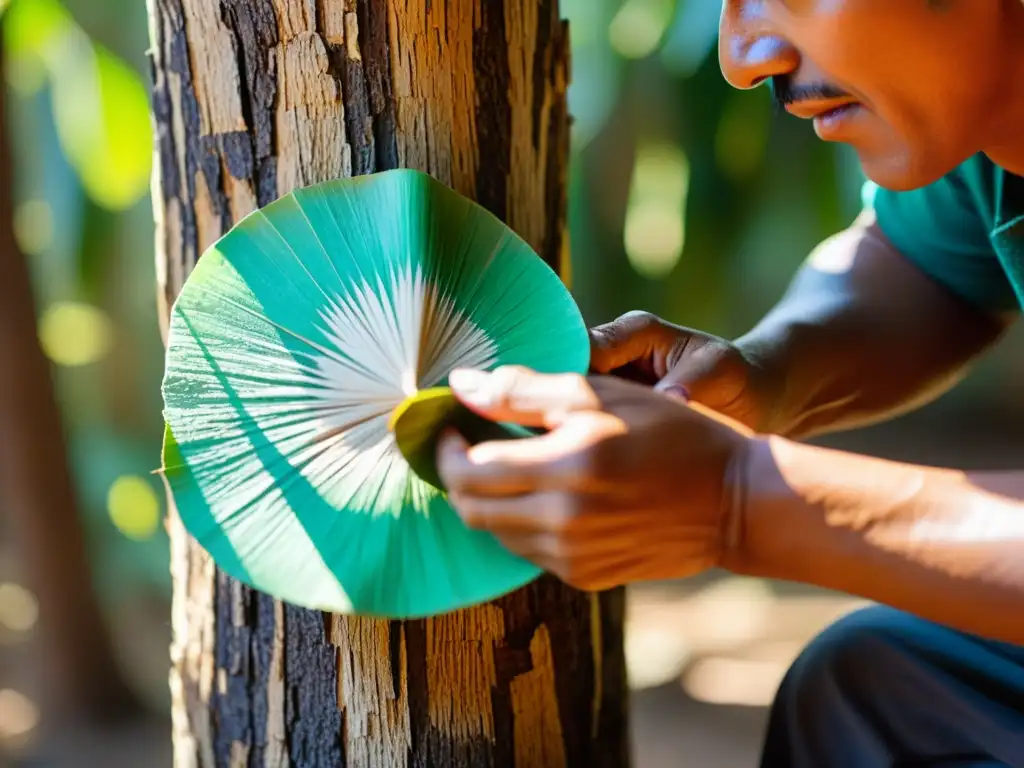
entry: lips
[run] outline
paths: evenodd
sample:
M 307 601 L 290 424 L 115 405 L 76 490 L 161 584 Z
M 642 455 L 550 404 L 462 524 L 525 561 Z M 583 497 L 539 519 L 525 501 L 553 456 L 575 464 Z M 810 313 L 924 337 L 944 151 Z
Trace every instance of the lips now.
M 786 105 L 785 109 L 791 114 L 802 119 L 830 118 L 857 105 L 856 101 L 848 99 L 844 100 L 833 99 L 826 101 L 806 101 L 796 102 Z

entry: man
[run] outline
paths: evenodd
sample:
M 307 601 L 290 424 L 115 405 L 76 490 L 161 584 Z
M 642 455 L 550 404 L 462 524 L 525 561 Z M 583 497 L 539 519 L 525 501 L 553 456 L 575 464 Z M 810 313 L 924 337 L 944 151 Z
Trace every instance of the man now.
M 640 313 L 592 330 L 594 372 L 644 375 L 653 388 L 612 376 L 544 376 L 516 369 L 454 373 L 450 381 L 465 403 L 491 418 L 547 427 L 550 432 L 528 440 L 467 446 L 454 434 L 441 445 L 439 462 L 454 504 L 469 525 L 492 531 L 509 547 L 580 588 L 599 589 L 645 579 L 686 577 L 717 565 L 744 574 L 810 583 L 868 598 L 882 604 L 841 620 L 813 642 L 789 671 L 772 709 L 762 765 L 802 768 L 1024 765 L 1024 472 L 974 474 L 891 462 L 799 444 L 794 439 L 874 422 L 921 405 L 955 383 L 975 358 L 998 340 L 1020 309 L 1024 281 L 1024 5 L 1020 0 L 726 0 L 721 18 L 720 57 L 725 77 L 739 89 L 771 81 L 777 99 L 796 116 L 812 119 L 821 139 L 850 143 L 877 191 L 855 224 L 819 246 L 777 307 L 753 330 L 732 342 L 673 326 Z
M 732 342 L 675 327 L 639 312 L 592 331 L 593 370 L 644 377 L 653 388 L 614 377 L 541 376 L 527 371 L 457 372 L 450 381 L 467 405 L 488 417 L 550 428 L 541 437 L 468 447 L 457 434 L 448 436 L 439 449 L 440 469 L 467 524 L 492 531 L 510 548 L 584 589 L 601 589 L 642 580 L 686 577 L 712 566 L 845 591 L 880 603 L 830 627 L 806 649 L 785 679 L 772 708 L 762 765 L 802 768 L 1024 765 L 1024 472 L 974 474 L 877 460 L 800 444 L 794 439 L 875 422 L 919 406 L 951 386 L 1013 322 L 1024 294 L 1024 7 L 1020 0 L 725 0 L 719 50 L 724 74 L 739 89 L 770 81 L 777 99 L 794 115 L 811 119 L 821 139 L 851 143 L 876 190 L 858 221 L 817 248 L 783 299 L 753 331 Z

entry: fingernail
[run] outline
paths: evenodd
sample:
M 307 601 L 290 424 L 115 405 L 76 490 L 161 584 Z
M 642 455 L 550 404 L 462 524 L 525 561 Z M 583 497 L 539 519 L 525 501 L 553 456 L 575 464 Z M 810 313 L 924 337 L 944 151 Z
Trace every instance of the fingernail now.
M 456 369 L 449 374 L 449 385 L 461 398 L 472 404 L 483 407 L 489 405 L 492 395 L 487 386 L 490 376 L 485 372 L 472 369 Z
M 689 392 L 683 385 L 673 384 L 663 388 L 660 391 L 669 396 L 687 402 L 691 401 L 691 397 Z

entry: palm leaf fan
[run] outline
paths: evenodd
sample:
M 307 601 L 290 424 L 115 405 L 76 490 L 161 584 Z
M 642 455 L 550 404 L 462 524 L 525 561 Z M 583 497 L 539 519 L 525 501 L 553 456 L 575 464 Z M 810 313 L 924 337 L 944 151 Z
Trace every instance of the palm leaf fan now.
M 172 308 L 163 385 L 164 417 L 163 476 L 183 524 L 226 574 L 295 605 L 337 612 L 399 618 L 435 615 L 498 597 L 535 579 L 540 570 L 504 549 L 492 536 L 467 529 L 447 502 L 434 467 L 434 444 L 445 424 L 459 428 L 470 441 L 523 434 L 512 426 L 490 425 L 462 408 L 445 388 L 451 369 L 519 364 L 543 372 L 585 372 L 590 361 L 586 330 L 576 305 L 556 274 L 498 218 L 424 173 L 398 170 L 302 188 L 247 216 L 201 257 Z

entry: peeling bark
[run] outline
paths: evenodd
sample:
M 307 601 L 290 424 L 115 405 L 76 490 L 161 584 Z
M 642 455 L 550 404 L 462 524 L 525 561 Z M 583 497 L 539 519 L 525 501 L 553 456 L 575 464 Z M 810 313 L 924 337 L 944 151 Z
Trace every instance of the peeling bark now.
M 164 316 L 198 256 L 239 217 L 300 185 L 399 167 L 419 168 L 478 201 L 513 226 L 555 268 L 566 265 L 565 181 L 568 158 L 568 31 L 552 0 L 149 0 L 157 146 L 154 200 L 157 225 L 159 295 Z M 276 602 L 220 574 L 173 519 L 172 560 L 175 581 L 173 671 L 175 761 L 177 766 L 624 766 L 628 763 L 622 593 L 585 596 L 548 577 L 492 604 L 425 621 L 389 622 L 325 615 Z

